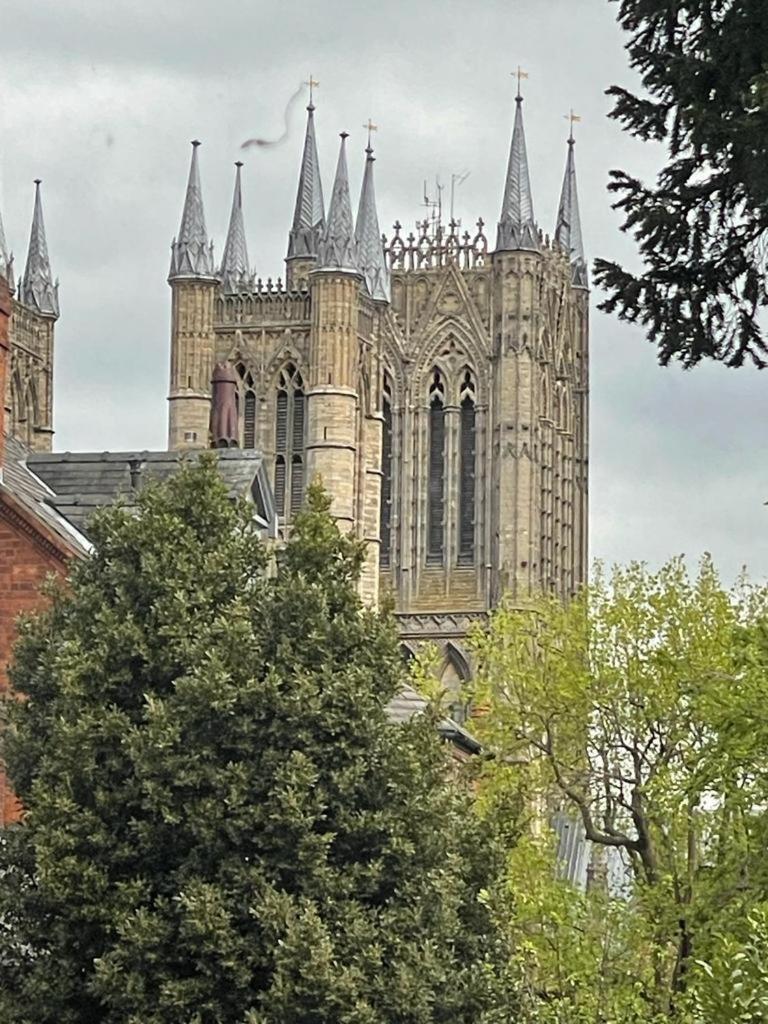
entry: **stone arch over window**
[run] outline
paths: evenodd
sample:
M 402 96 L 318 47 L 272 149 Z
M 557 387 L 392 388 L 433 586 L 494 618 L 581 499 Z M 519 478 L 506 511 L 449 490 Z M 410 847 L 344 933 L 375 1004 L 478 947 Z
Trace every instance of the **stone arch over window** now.
M 445 419 L 446 394 L 444 378 L 439 368 L 434 367 L 428 391 L 429 413 L 428 450 L 427 539 L 427 565 L 442 565 L 444 561 L 445 537 Z
M 252 373 L 243 362 L 237 362 L 236 371 L 241 382 L 240 392 L 237 397 L 238 405 L 238 415 L 240 422 L 242 441 L 242 448 L 247 449 L 256 449 L 257 402 L 255 381 Z
M 473 565 L 475 560 L 476 484 L 476 462 L 477 454 L 476 431 L 476 388 L 474 375 L 470 367 L 465 367 L 461 374 L 459 389 L 459 436 L 458 440 L 459 490 L 458 524 L 457 534 L 458 542 L 457 560 L 459 565 Z
M 298 512 L 303 502 L 305 483 L 306 397 L 303 379 L 295 364 L 290 361 L 278 372 L 276 386 L 275 421 L 275 464 L 274 475 L 275 503 L 278 516 L 288 518 Z
M 380 544 L 380 567 L 389 569 L 391 562 L 392 531 L 393 445 L 393 384 L 391 376 L 385 371 L 383 379 L 382 394 L 382 435 L 380 520 L 379 524 Z
M 446 645 L 444 661 L 440 673 L 440 683 L 448 701 L 449 711 L 452 718 L 460 724 L 468 718 L 468 705 L 463 691 L 471 676 L 470 666 L 466 657 L 458 646 L 449 641 Z

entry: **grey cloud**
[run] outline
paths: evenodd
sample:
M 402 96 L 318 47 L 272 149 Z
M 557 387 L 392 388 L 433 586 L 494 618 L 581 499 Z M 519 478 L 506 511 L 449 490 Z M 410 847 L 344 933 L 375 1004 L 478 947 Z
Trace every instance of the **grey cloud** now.
M 328 189 L 341 128 L 349 131 L 352 190 L 359 189 L 368 116 L 380 125 L 376 141 L 378 210 L 383 231 L 398 217 L 409 228 L 419 215 L 423 179 L 471 170 L 457 194 L 457 211 L 471 231 L 481 215 L 493 239 L 512 122 L 512 70 L 520 62 L 527 70 L 525 113 L 536 213 L 543 230 L 552 232 L 565 157 L 566 113 L 571 106 L 582 116 L 577 145 L 579 188 L 587 254 L 634 261 L 632 241 L 621 235 L 605 189 L 609 168 L 622 165 L 647 178 L 658 164 L 658 149 L 630 140 L 605 116 L 611 105 L 603 90 L 613 82 L 632 83 L 612 5 L 598 0 L 395 0 L 386 4 L 332 0 L 286 4 L 272 0 L 120 0 L 40 0 L 19 5 L 3 23 L 1 197 L 6 233 L 21 265 L 32 212 L 31 178 L 42 176 L 51 257 L 61 280 L 62 318 L 57 329 L 56 442 L 65 448 L 161 447 L 165 442 L 169 293 L 166 283 L 170 240 L 177 231 L 192 137 L 202 138 L 201 165 L 208 223 L 221 255 L 231 196 L 233 163 L 245 138 L 280 134 L 285 101 L 311 70 L 319 80 L 317 123 L 321 164 Z M 592 551 L 609 561 L 643 557 L 655 563 L 682 549 L 693 557 L 708 548 L 729 577 L 746 561 L 758 577 L 768 574 L 768 543 L 764 539 L 768 483 L 759 444 L 764 421 L 764 379 L 754 372 L 705 367 L 689 373 L 660 369 L 640 333 L 592 309 Z M 298 118 L 295 136 L 277 150 L 245 153 L 244 210 L 251 259 L 262 276 L 280 275 L 296 186 L 301 138 Z

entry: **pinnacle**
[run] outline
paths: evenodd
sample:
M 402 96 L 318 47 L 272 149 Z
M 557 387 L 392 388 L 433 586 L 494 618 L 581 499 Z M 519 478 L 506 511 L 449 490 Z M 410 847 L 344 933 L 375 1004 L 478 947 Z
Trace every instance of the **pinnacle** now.
M 516 106 L 513 131 L 502 207 L 497 236 L 497 250 L 501 251 L 528 250 L 539 251 L 538 228 L 535 221 L 522 113 L 522 96 L 516 95 Z
M 242 162 L 237 161 L 235 183 L 229 227 L 219 273 L 223 291 L 228 292 L 236 292 L 249 289 L 251 282 L 251 275 L 244 226 L 242 206 L 241 175 Z
M 292 227 L 289 234 L 288 258 L 317 256 L 321 236 L 325 227 L 324 204 L 314 126 L 314 106 L 311 101 L 307 108 L 308 116 L 298 189 Z
M 578 198 L 575 162 L 575 143 L 572 133 L 568 140 L 568 152 L 555 229 L 554 240 L 568 255 L 571 265 L 573 286 L 583 288 L 588 288 L 588 273 L 583 244 Z
M 345 270 L 358 273 L 358 256 L 350 201 L 346 152 L 347 132 L 342 132 L 339 155 L 327 221 L 320 245 L 318 256 L 318 269 L 328 269 Z
M 35 198 L 34 209 L 27 260 L 21 283 L 21 301 L 28 307 L 43 315 L 55 318 L 59 317 L 58 284 L 53 281 L 48 251 L 41 200 L 41 179 L 35 179 Z
M 389 271 L 384 254 L 376 207 L 373 167 L 374 163 L 373 150 L 369 141 L 366 151 L 366 162 L 358 209 L 355 232 L 355 238 L 358 254 L 359 266 L 365 280 L 370 296 L 374 299 L 389 301 L 390 293 Z
M 198 149 L 201 144 L 198 140 L 192 140 L 193 150 L 183 212 L 178 236 L 172 245 L 172 253 L 169 280 L 182 277 L 215 278 L 215 271 L 213 256 L 213 246 L 207 236 L 198 163 Z

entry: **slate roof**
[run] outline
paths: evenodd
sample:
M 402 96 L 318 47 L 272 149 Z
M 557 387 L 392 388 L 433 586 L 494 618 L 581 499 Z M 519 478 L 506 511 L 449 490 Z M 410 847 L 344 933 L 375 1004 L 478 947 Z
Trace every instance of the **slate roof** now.
M 88 520 L 96 509 L 112 504 L 119 498 L 130 507 L 143 483 L 148 480 L 163 481 L 176 472 L 186 459 L 199 457 L 200 452 L 185 453 L 170 451 L 135 451 L 129 452 L 75 453 L 28 453 L 25 465 L 51 490 L 48 501 L 61 515 L 79 530 L 86 532 Z M 245 497 L 254 500 L 257 519 L 271 537 L 275 532 L 275 512 L 263 458 L 260 452 L 247 450 L 215 450 L 221 476 L 233 497 Z
M 425 698 L 409 685 L 405 685 L 400 692 L 390 702 L 387 709 L 391 720 L 399 724 L 404 724 L 410 721 L 416 715 L 424 712 L 429 704 Z M 478 754 L 482 749 L 481 744 L 462 726 L 446 716 L 438 724 L 438 729 L 442 737 L 448 740 L 467 753 Z
M 91 548 L 84 534 L 64 516 L 50 501 L 54 496 L 52 490 L 25 464 L 29 452 L 18 440 L 8 435 L 5 439 L 5 459 L 2 476 L 2 490 L 6 492 L 32 516 L 46 527 L 74 553 L 85 554 Z

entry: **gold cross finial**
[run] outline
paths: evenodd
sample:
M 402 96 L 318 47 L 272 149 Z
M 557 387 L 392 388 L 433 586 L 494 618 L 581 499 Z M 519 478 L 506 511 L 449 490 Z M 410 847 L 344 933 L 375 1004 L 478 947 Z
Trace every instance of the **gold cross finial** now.
M 573 142 L 573 124 L 581 121 L 581 116 L 575 114 L 572 108 L 568 115 L 564 115 L 564 118 L 569 121 L 570 130 L 569 135 L 569 142 Z
M 521 92 L 521 85 L 522 79 L 526 79 L 529 77 L 527 72 L 523 70 L 519 65 L 516 71 L 511 73 L 511 74 L 517 78 L 517 100 L 522 99 Z
M 372 133 L 378 130 L 378 126 L 374 124 L 370 118 L 369 118 L 366 124 L 362 125 L 368 132 L 367 149 L 370 150 L 371 148 L 371 139 Z
M 313 89 L 319 86 L 319 81 L 314 80 L 312 74 L 310 74 L 308 81 L 304 82 L 303 84 L 309 87 L 309 104 L 311 108 L 313 105 Z

